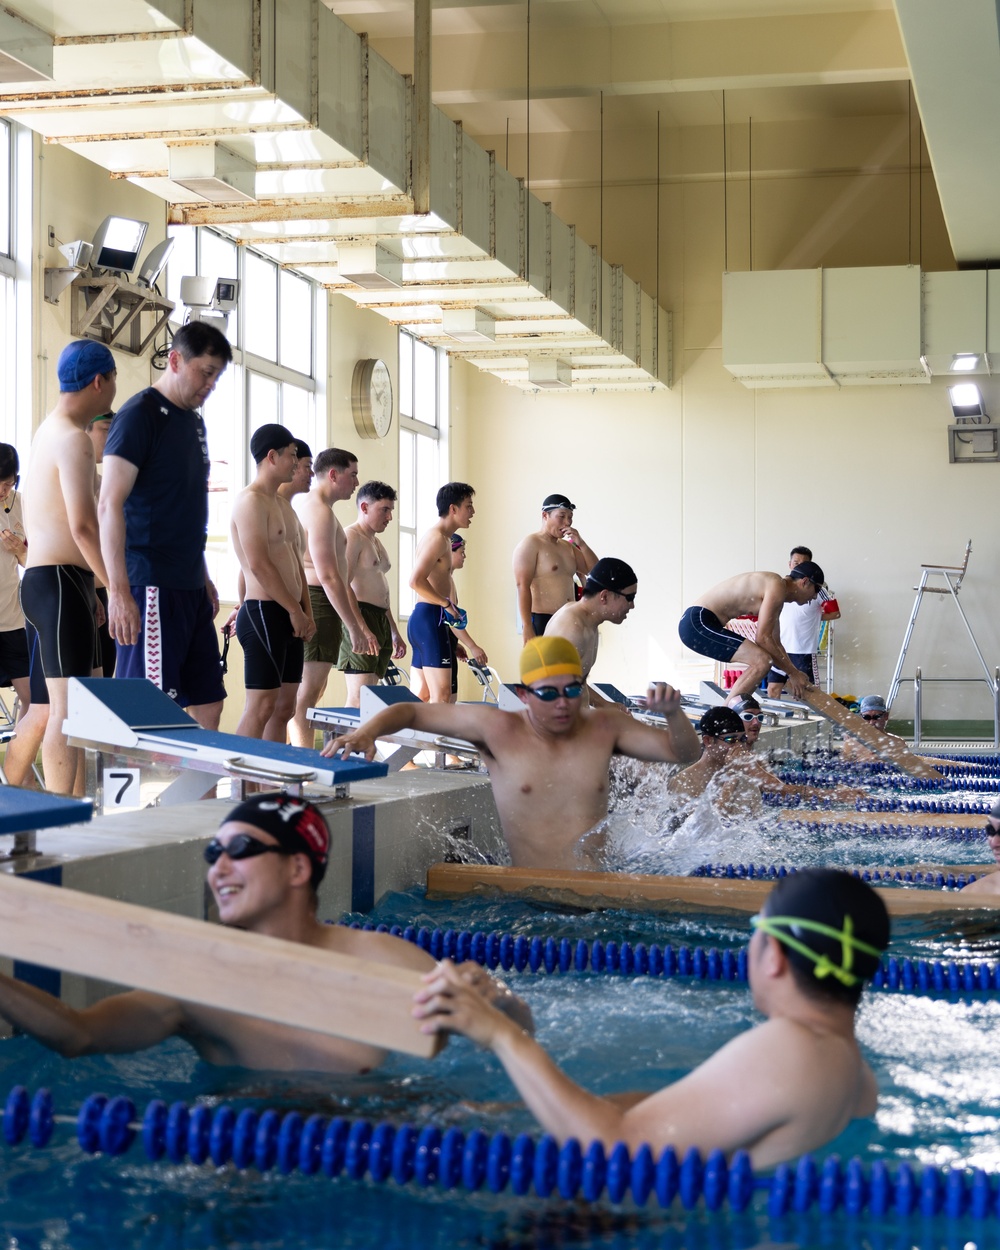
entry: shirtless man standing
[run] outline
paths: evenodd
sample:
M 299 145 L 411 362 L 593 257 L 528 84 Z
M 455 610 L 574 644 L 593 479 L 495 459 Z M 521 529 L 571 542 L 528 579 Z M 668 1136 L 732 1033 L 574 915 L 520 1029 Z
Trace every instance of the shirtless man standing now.
M 235 632 L 244 652 L 246 704 L 236 732 L 249 737 L 261 738 L 283 688 L 297 689 L 302 676 L 304 642 L 316 633 L 303 568 L 298 552 L 298 531 L 289 524 L 287 504 L 278 499 L 278 486 L 292 482 L 296 467 L 296 439 L 286 427 L 272 422 L 254 431 L 249 447 L 258 469 L 254 481 L 235 498 L 231 520 L 231 540 L 241 568 L 242 605 L 235 621 Z
M 143 991 L 115 994 L 82 1011 L 73 1009 L 42 990 L 0 974 L 0 1015 L 66 1058 L 98 1053 L 124 1053 L 147 1049 L 174 1035 L 188 1042 L 205 1062 L 258 1069 L 355 1074 L 369 1071 L 387 1058 L 381 1048 Z M 286 794 L 254 795 L 231 811 L 203 853 L 208 866 L 207 879 L 223 925 L 387 965 L 423 972 L 434 966 L 430 956 L 412 944 L 392 936 L 323 923 L 317 919 L 318 889 L 326 871 L 330 846 L 329 829 L 321 812 L 306 800 Z M 522 1027 L 532 1026 L 528 1006 L 479 966 L 462 965 L 459 972 L 474 989 L 514 1016 Z
M 314 746 L 315 735 L 307 720 L 307 710 L 321 701 L 331 669 L 339 658 L 343 631 L 347 631 L 352 650 L 361 655 L 376 655 L 380 645 L 363 620 L 348 578 L 345 530 L 333 512 L 334 503 L 352 498 L 358 484 L 358 462 L 353 453 L 332 447 L 323 451 L 315 458 L 313 484 L 308 493 L 298 498 L 294 506 L 306 532 L 307 542 L 304 564 L 316 633 L 306 645 L 303 675 L 290 732 L 293 744 L 305 747 Z
M 578 601 L 568 603 L 553 614 L 543 632 L 568 639 L 577 649 L 581 658 L 583 676 L 586 681 L 596 661 L 599 645 L 599 626 L 605 622 L 621 624 L 632 609 L 637 592 L 637 576 L 628 564 L 614 557 L 604 557 L 595 564 L 587 576 L 582 596 Z M 591 702 L 596 705 L 611 704 L 591 690 Z
M 784 878 L 767 897 L 761 915 L 751 921 L 754 932 L 748 948 L 748 981 L 754 1004 L 766 1021 L 738 1035 L 687 1075 L 659 1091 L 595 1095 L 575 1084 L 534 1040 L 469 992 L 460 974 L 446 960 L 423 978 L 429 983 L 416 995 L 414 1015 L 424 1020 L 424 1032 L 459 1032 L 495 1054 L 541 1126 L 559 1140 L 601 1141 L 608 1151 L 621 1140 L 633 1151 L 648 1142 L 655 1158 L 669 1144 L 681 1159 L 692 1146 L 702 1152 L 748 1150 L 754 1169 L 766 1168 L 826 1145 L 855 1118 L 874 1115 L 878 1094 L 876 1078 L 862 1056 L 855 1034 L 855 1019 L 865 980 L 874 975 L 890 934 L 885 906 L 870 887 L 843 871 L 809 868 Z
M 21 589 L 22 610 L 38 634 L 50 710 L 41 746 L 46 788 L 59 793 L 72 792 L 80 749 L 69 747 L 63 731 L 69 677 L 90 677 L 99 661 L 96 618 L 95 575 L 107 585 L 107 575 L 101 553 L 94 487 L 96 469 L 94 448 L 85 430 L 93 418 L 110 410 L 116 394 L 116 366 L 109 348 L 92 340 L 73 340 L 60 354 L 57 370 L 60 392 L 56 405 L 37 430 L 33 440 L 24 480 L 25 528 L 31 537 Z
M 524 641 L 543 634 L 552 615 L 575 598 L 574 574 L 584 579 L 597 562 L 597 557 L 573 526 L 574 504 L 563 494 L 551 494 L 542 503 L 542 528 L 528 536 L 516 547 L 513 558 L 514 573 Z
M 390 607 L 390 590 L 387 576 L 392 564 L 379 538 L 391 521 L 397 496 L 396 491 L 385 483 L 373 480 L 360 487 L 357 495 L 358 521 L 346 529 L 347 577 L 365 623 L 380 645 L 376 654 L 358 654 L 352 650 L 349 640 L 342 639 L 337 668 L 344 672 L 347 689 L 347 707 L 360 707 L 361 686 L 377 684 L 385 675 L 390 659 L 402 659 L 407 648 L 400 635 Z
M 608 817 L 609 763 L 615 753 L 649 761 L 687 764 L 698 758 L 701 749 L 694 730 L 681 709 L 679 692 L 660 682 L 649 687 L 647 707 L 665 717 L 666 729 L 654 728 L 610 710 L 586 708 L 581 699 L 584 687 L 579 656 L 572 644 L 559 637 L 545 636 L 530 640 L 521 653 L 519 694 L 524 710 L 510 713 L 488 704 L 397 704 L 379 713 L 356 730 L 333 740 L 322 749 L 325 756 L 358 752 L 374 759 L 376 738 L 407 728 L 463 739 L 476 745 L 489 773 L 502 828 L 515 868 L 599 868 L 600 835 L 581 841 Z
M 468 528 L 475 513 L 473 502 L 474 489 L 466 483 L 450 482 L 439 489 L 436 498 L 439 521 L 424 534 L 417 546 L 413 570 L 409 583 L 418 600 L 408 620 L 407 635 L 412 651 L 412 687 L 419 697 L 431 703 L 451 703 L 457 695 L 457 677 L 456 642 L 450 625 L 460 623 L 463 629 L 467 623 L 467 614 L 460 614 L 451 597 L 452 555 L 451 539 L 458 529 Z
M 784 577 L 776 573 L 759 571 L 740 574 L 719 584 L 706 593 L 700 605 L 687 609 L 680 621 L 678 630 L 682 643 L 693 651 L 724 663 L 734 662 L 746 665 L 746 670 L 730 691 L 729 704 L 738 707 L 744 696 L 752 694 L 773 665 L 785 672 L 793 697 L 800 698 L 811 685 L 809 676 L 796 668 L 781 645 L 778 624 L 781 607 L 788 602 L 803 604 L 825 594 L 823 570 L 810 560 L 797 565 Z M 757 616 L 756 641 L 752 642 L 723 627 L 725 622 L 743 615 Z

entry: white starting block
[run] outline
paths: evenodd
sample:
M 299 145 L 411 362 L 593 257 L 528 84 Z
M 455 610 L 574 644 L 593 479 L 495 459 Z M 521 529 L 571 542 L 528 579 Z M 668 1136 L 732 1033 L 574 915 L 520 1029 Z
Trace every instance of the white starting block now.
M 12 835 L 14 840 L 11 850 L 0 858 L 9 859 L 38 854 L 36 847 L 36 831 L 43 828 L 59 827 L 91 820 L 94 807 L 90 800 L 73 799 L 7 785 L 0 792 L 0 835 L 7 836 Z
M 806 720 L 815 713 L 808 703 L 783 698 L 776 700 L 761 695 L 758 690 L 753 696 L 760 705 L 762 710 L 777 717 L 793 718 L 797 715 Z M 730 694 L 713 682 L 700 682 L 700 696 L 706 706 L 722 706 L 727 705 Z
M 204 729 L 149 680 L 140 679 L 71 678 L 68 690 L 68 714 L 63 727 L 71 745 L 86 749 L 88 788 L 99 811 L 141 806 L 138 797 L 141 770 L 160 765 L 182 771 L 157 797 L 159 806 L 197 800 L 210 791 L 220 775 L 233 779 L 235 796 L 240 794 L 246 781 L 285 787 L 299 793 L 307 781 L 334 789 L 337 798 L 347 797 L 350 782 L 386 775 L 386 766 L 361 760 L 329 760 L 312 750 Z
M 422 701 L 405 686 L 370 685 L 361 687 L 360 709 L 346 708 L 311 708 L 307 710 L 308 723 L 323 732 L 325 742 L 338 735 L 358 727 L 386 708 L 401 703 L 418 703 Z M 422 752 L 434 752 L 436 768 L 446 768 L 446 756 L 451 755 L 469 759 L 471 763 L 478 764 L 479 750 L 470 742 L 430 734 L 407 728 L 378 739 L 396 746 L 383 765 L 390 772 L 398 771 Z

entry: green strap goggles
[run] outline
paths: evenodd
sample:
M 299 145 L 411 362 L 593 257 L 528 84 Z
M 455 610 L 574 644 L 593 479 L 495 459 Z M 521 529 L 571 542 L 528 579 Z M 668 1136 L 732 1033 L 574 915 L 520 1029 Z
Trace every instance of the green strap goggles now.
M 751 927 L 763 932 L 808 959 L 815 965 L 813 971 L 818 980 L 831 975 L 848 988 L 866 979 L 852 971 L 855 950 L 880 959 L 883 952 L 853 936 L 853 921 L 850 915 L 845 916 L 843 930 L 838 930 L 824 924 L 798 917 L 780 916 L 768 916 L 759 914 L 751 918 Z M 814 932 L 841 943 L 841 961 L 839 967 L 828 955 L 818 953 L 787 931 L 785 927 L 795 930 Z

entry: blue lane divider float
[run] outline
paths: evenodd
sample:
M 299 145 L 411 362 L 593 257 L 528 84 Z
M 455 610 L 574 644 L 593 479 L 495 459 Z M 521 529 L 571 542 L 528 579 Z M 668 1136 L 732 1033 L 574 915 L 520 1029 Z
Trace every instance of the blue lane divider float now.
M 783 828 L 789 831 L 825 835 L 855 836 L 860 835 L 875 835 L 881 838 L 894 838 L 904 840 L 940 840 L 964 843 L 971 842 L 982 842 L 984 837 L 982 824 L 958 827 L 942 826 L 917 826 L 891 823 L 865 824 L 844 820 L 833 823 L 822 823 L 815 821 L 797 820 L 788 822 Z
M 771 1177 L 755 1177 L 747 1152 L 737 1152 L 729 1163 L 720 1149 L 703 1158 L 694 1147 L 681 1157 L 669 1146 L 656 1157 L 648 1144 L 631 1151 L 620 1141 L 608 1152 L 598 1140 L 585 1147 L 574 1137 L 560 1145 L 554 1137 L 494 1132 L 402 1124 L 287 1112 L 150 1101 L 140 1119 L 130 1097 L 91 1093 L 75 1115 L 55 1115 L 51 1091 L 12 1087 L 2 1113 L 2 1133 L 9 1147 L 28 1139 L 36 1149 L 50 1144 L 56 1124 L 72 1124 L 82 1151 L 117 1156 L 126 1153 L 137 1139 L 149 1160 L 211 1165 L 326 1176 L 421 1187 L 525 1195 L 533 1189 L 539 1197 L 619 1203 L 629 1197 L 641 1207 L 653 1200 L 666 1209 L 679 1199 L 683 1208 L 747 1210 L 756 1191 L 764 1192 L 770 1216 L 810 1211 L 860 1213 L 984 1218 L 1000 1217 L 1000 1178 L 984 1171 L 926 1167 L 918 1172 L 904 1162 L 893 1173 L 881 1158 L 868 1167 L 856 1156 L 844 1166 L 835 1154 L 818 1163 L 811 1154 L 777 1167 Z
M 727 982 L 747 982 L 747 947 L 738 950 L 653 944 L 561 938 L 478 932 L 353 923 L 351 928 L 388 933 L 414 943 L 436 959 L 447 958 L 459 963 L 469 960 L 493 970 L 555 974 L 588 971 L 629 977 L 645 976 Z M 872 988 L 922 996 L 933 994 L 1000 994 L 1000 964 L 977 961 L 947 961 L 891 957 L 882 960 L 871 981 Z
M 977 880 L 976 874 L 933 873 L 904 869 L 883 870 L 853 869 L 852 875 L 868 883 L 898 883 L 924 888 L 959 889 Z M 701 878 L 778 880 L 797 871 L 796 867 L 782 865 L 706 864 L 695 868 L 690 875 Z
M 860 811 L 904 813 L 965 814 L 986 818 L 992 804 L 984 806 L 966 801 L 906 800 L 897 798 L 870 799 L 855 800 L 854 810 Z M 765 806 L 808 810 L 817 808 L 818 804 L 813 800 L 806 800 L 797 795 L 787 796 L 765 791 L 761 793 Z M 821 805 L 828 806 L 832 799 L 821 800 Z M 992 794 L 997 797 L 995 789 Z

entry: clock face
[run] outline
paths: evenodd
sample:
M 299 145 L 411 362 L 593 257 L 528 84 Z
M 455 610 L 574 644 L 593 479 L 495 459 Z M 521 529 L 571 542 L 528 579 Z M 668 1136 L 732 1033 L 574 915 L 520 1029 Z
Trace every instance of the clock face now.
M 352 407 L 356 429 L 363 438 L 384 438 L 390 429 L 393 413 L 393 396 L 391 378 L 387 365 L 379 359 L 369 359 L 356 362 L 352 384 Z

